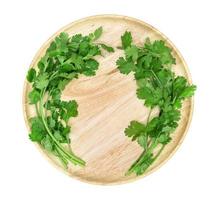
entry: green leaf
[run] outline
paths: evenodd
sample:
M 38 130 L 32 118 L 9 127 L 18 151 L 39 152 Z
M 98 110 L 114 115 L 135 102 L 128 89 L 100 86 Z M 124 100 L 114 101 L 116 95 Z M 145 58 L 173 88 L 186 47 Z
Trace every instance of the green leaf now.
M 36 88 L 41 90 L 48 86 L 49 81 L 48 78 L 48 74 L 46 73 L 42 73 L 44 74 L 40 74 L 39 77 L 38 75 L 35 81 L 35 86 Z
M 139 49 L 134 45 L 132 46 L 130 46 L 125 49 L 125 53 L 127 58 L 131 58 L 133 62 L 137 61 L 138 57 Z
M 47 135 L 41 140 L 41 144 L 44 148 L 45 149 L 50 152 L 52 151 L 54 146 L 53 143 L 53 142 L 50 136 L 48 135 Z
M 80 43 L 79 48 L 79 53 L 80 55 L 85 56 L 87 55 L 90 49 L 90 43 L 87 41 L 84 40 Z
M 64 137 L 61 135 L 60 131 L 56 131 L 54 132 L 54 136 L 59 142 L 63 142 L 64 141 Z
M 147 123 L 146 128 L 146 132 L 149 134 L 153 133 L 151 132 L 156 132 L 156 128 L 157 129 L 160 122 L 159 121 L 159 117 L 155 117 Z
M 137 90 L 137 96 L 140 100 L 141 99 L 145 100 L 145 105 L 148 106 L 152 107 L 153 109 L 153 107 L 159 105 L 157 104 L 160 104 L 158 103 L 163 101 L 163 97 L 162 94 L 163 96 L 162 90 L 163 89 L 159 88 L 154 89 L 154 87 L 150 85 L 146 85 L 146 86 L 141 87 L 138 89 Z
M 175 64 L 175 59 L 172 55 L 171 53 L 171 49 L 165 45 L 165 42 L 161 40 L 157 40 L 152 43 L 150 42 L 146 42 L 145 45 L 145 49 L 149 51 L 151 52 L 149 53 L 151 53 L 153 57 L 157 57 L 161 62 L 164 65 L 170 65 Z
M 95 70 L 97 70 L 99 65 L 99 63 L 94 59 L 90 59 L 86 61 L 85 66 L 90 69 Z
M 147 138 L 146 134 L 143 134 L 139 136 L 138 139 L 138 144 L 146 150 L 148 146 L 148 140 L 147 142 L 148 136 Z
M 139 122 L 135 121 L 131 121 L 129 126 L 127 126 L 129 127 L 125 129 L 125 135 L 129 137 L 132 137 L 132 140 L 136 140 L 140 135 L 144 134 L 145 130 L 145 125 Z
M 48 63 L 48 61 L 49 57 L 50 56 L 46 55 L 42 57 L 38 63 L 38 67 L 40 71 L 41 72 L 43 72 L 48 66 L 49 61 Z
M 180 95 L 185 88 L 187 83 L 187 79 L 186 81 L 185 77 L 179 76 L 175 78 L 173 82 L 173 90 L 174 96 L 180 96 Z
M 187 86 L 182 92 L 179 97 L 180 98 L 184 98 L 182 99 L 188 98 L 193 96 L 196 89 L 196 86 L 194 85 L 190 85 L 192 86 Z
M 95 32 L 85 36 L 81 34 L 77 34 L 71 37 L 67 33 L 62 32 L 51 42 L 44 55 L 39 61 L 37 65 L 38 67 L 37 71 L 32 68 L 29 70 L 26 78 L 31 83 L 32 90 L 28 95 L 30 104 L 35 104 L 42 100 L 43 105 L 36 114 L 39 115 L 31 120 L 31 130 L 29 137 L 31 140 L 37 142 L 43 146 L 43 148 L 47 150 L 60 159 L 60 160 L 66 167 L 70 161 L 81 166 L 85 165 L 85 162 L 76 156 L 65 147 L 63 147 L 62 143 L 70 143 L 69 132 L 70 134 L 70 126 L 68 125 L 68 121 L 71 117 L 75 117 L 79 114 L 77 108 L 78 106 L 76 101 L 68 101 L 70 102 L 61 101 L 61 94 L 65 87 L 72 79 L 77 78 L 79 74 L 91 75 L 95 75 L 98 68 L 99 64 L 93 57 L 97 55 L 101 55 L 101 47 L 109 52 L 113 52 L 112 48 L 104 44 L 97 44 L 93 42 L 101 36 L 103 30 L 100 26 Z
M 40 92 L 35 89 L 33 89 L 28 95 L 30 105 L 31 104 L 36 104 L 40 99 Z
M 122 44 L 123 49 L 127 49 L 126 48 L 131 46 L 132 42 L 132 37 L 131 32 L 126 31 L 124 34 L 124 35 L 121 36 Z
M 122 57 L 120 57 L 117 61 L 116 63 L 120 72 L 124 74 L 128 74 L 135 69 L 135 66 L 133 62 L 131 61 L 127 61 Z
M 56 125 L 56 121 L 50 116 L 47 117 L 48 124 L 50 128 L 54 128 Z
M 68 48 L 73 52 L 77 52 L 79 48 L 79 46 L 82 40 L 83 40 L 83 36 L 80 34 L 76 34 L 78 35 L 74 35 L 71 39 L 71 41 L 68 45 Z
M 100 44 L 102 48 L 108 52 L 114 52 L 114 49 L 112 47 L 108 46 L 105 44 L 102 43 Z
M 61 91 L 63 91 L 64 90 L 66 86 L 70 81 L 69 79 L 64 79 L 60 81 L 58 85 L 58 89 Z
M 67 102 L 63 101 L 61 104 L 62 108 L 66 110 L 66 111 L 63 110 L 61 114 L 63 115 L 61 116 L 63 120 L 68 121 L 70 117 L 76 117 L 78 114 L 78 105 L 76 101 L 74 100 Z
M 160 135 L 158 138 L 158 142 L 164 145 L 168 144 L 171 140 L 171 139 L 168 135 L 164 134 Z
M 42 142 L 40 141 L 44 138 L 44 134 L 42 132 L 38 132 L 34 131 L 29 134 L 29 139 L 34 142 Z
M 94 31 L 94 40 L 93 38 L 94 41 L 98 39 L 99 39 L 103 32 L 103 28 L 101 27 L 100 27 Z
M 32 141 L 37 142 L 41 142 L 41 141 L 45 136 L 47 133 L 42 121 L 41 118 L 37 117 L 33 117 L 35 118 L 30 119 L 31 125 L 31 134 L 30 132 L 29 137 Z
M 60 71 L 63 72 L 68 72 L 66 73 L 71 72 L 73 72 L 71 71 L 76 70 L 75 66 L 73 64 L 69 63 L 65 63 L 60 66 Z
M 74 100 L 70 101 L 66 104 L 67 113 L 68 113 L 70 117 L 76 117 L 78 115 L 78 111 L 77 108 L 78 110 L 78 105 L 76 101 Z
M 96 70 L 98 69 L 99 64 L 96 60 L 92 59 L 90 59 L 86 61 L 85 66 L 83 73 L 84 75 L 88 76 L 92 76 L 96 74 Z
M 28 72 L 27 77 L 28 82 L 30 82 L 30 83 L 34 81 L 36 77 L 36 70 L 34 68 L 30 68 Z
M 132 44 L 132 40 L 131 33 L 126 31 L 124 35 L 121 36 L 122 46 L 126 55 L 118 59 L 116 63 L 121 73 L 128 74 L 133 70 L 137 86 L 137 98 L 144 100 L 144 105 L 159 110 L 159 114 L 152 119 L 148 121 L 146 125 L 136 121 L 132 121 L 129 126 L 125 130 L 125 135 L 132 138 L 132 140 L 137 139 L 138 144 L 145 150 L 139 158 L 130 168 L 127 175 L 133 172 L 139 175 L 143 174 L 160 154 L 163 146 L 170 142 L 171 138 L 171 134 L 175 131 L 178 126 L 178 123 L 181 117 L 180 109 L 182 105 L 183 100 L 194 95 L 196 87 L 188 84 L 186 78 L 179 76 L 175 77 L 174 73 L 171 69 L 172 65 L 175 64 L 175 59 L 172 54 L 172 50 L 167 46 L 165 42 L 161 40 L 157 40 L 152 43 L 148 38 L 144 45 L 139 47 Z M 158 150 L 154 149 L 161 145 L 161 149 Z
M 101 55 L 101 52 L 98 46 L 92 46 L 94 47 L 90 47 L 90 48 L 87 55 L 83 58 L 83 60 L 87 60 L 92 58 L 97 55 Z

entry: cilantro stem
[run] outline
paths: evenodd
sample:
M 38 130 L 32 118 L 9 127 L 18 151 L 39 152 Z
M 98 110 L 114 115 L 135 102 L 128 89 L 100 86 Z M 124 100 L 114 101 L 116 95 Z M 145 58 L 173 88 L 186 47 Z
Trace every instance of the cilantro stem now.
M 133 171 L 134 173 L 134 171 L 137 166 L 142 164 L 146 155 L 151 154 L 153 150 L 157 145 L 156 139 L 152 140 L 151 138 L 150 143 L 150 145 L 147 150 L 144 150 L 139 157 L 133 164 L 127 172 L 126 175 L 130 175 Z
M 35 107 L 37 116 L 41 116 L 40 115 L 38 107 L 38 104 L 35 104 Z
M 56 151 L 58 154 L 58 156 L 65 168 L 67 168 L 68 161 L 67 163 L 67 161 L 63 156 L 60 151 L 60 149 L 58 149 L 57 145 L 56 147 Z
M 60 144 L 56 139 L 51 132 L 51 131 L 48 126 L 47 122 L 46 122 L 43 110 L 43 99 L 45 92 L 46 88 L 42 90 L 41 97 L 39 111 L 41 115 L 42 120 L 45 127 L 45 128 L 50 136 L 57 146 L 67 159 L 68 159 L 72 162 L 74 163 L 72 164 L 77 164 L 81 166 L 85 166 L 85 161 L 84 161 L 78 157 L 73 154 L 67 152 Z
M 152 111 L 152 109 L 151 107 L 147 118 L 147 124 L 150 120 L 151 113 Z
M 162 146 L 156 155 L 153 159 L 154 159 L 153 162 L 156 160 L 164 149 L 165 147 L 165 145 L 162 145 Z
M 164 87 L 163 86 L 161 82 L 154 71 L 153 70 L 149 70 L 153 75 L 159 84 L 160 87 Z

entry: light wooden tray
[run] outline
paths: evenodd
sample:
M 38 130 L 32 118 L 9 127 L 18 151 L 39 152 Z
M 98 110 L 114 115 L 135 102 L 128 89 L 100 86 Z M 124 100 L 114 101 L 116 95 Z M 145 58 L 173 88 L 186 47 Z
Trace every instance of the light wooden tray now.
M 120 36 L 127 30 L 132 32 L 134 42 L 141 45 L 148 36 L 151 40 L 160 39 L 165 40 L 167 45 L 171 47 L 175 56 L 177 63 L 173 68 L 176 74 L 185 76 L 191 84 L 190 75 L 187 66 L 179 52 L 173 44 L 161 33 L 151 26 L 139 20 L 125 16 L 109 15 L 100 15 L 82 19 L 72 23 L 61 29 L 50 38 L 40 49 L 33 60 L 30 66 L 35 66 L 51 42 L 60 32 L 64 31 L 72 35 L 78 33 L 87 34 L 93 31 L 101 25 L 104 31 L 99 41 L 103 42 L 111 46 L 115 47 L 116 51 L 111 54 L 105 52 L 104 57 L 99 56 L 100 67 L 96 76 L 90 77 L 86 77 L 82 75 L 79 79 L 71 81 L 64 90 L 62 97 L 65 101 L 74 99 L 78 102 L 79 108 L 79 115 L 70 121 L 72 126 L 71 145 L 74 153 L 86 161 L 86 167 L 83 168 L 70 165 L 68 170 L 64 170 L 61 166 L 59 162 L 45 152 L 37 145 L 43 154 L 56 166 L 57 166 L 70 176 L 75 177 L 83 181 L 99 184 L 117 184 L 126 182 L 139 178 L 134 175 L 126 176 L 124 174 L 141 153 L 142 150 L 136 142 L 132 142 L 129 138 L 124 135 L 124 130 L 128 125 L 131 120 L 137 120 L 145 122 L 149 113 L 149 109 L 144 106 L 141 100 L 137 99 L 136 94 L 136 84 L 132 74 L 127 76 L 120 73 L 116 68 L 116 61 L 118 57 L 123 55 L 123 51 L 116 48 L 121 45 Z M 173 135 L 173 139 L 166 147 L 161 155 L 141 178 L 157 169 L 167 160 L 168 160 L 182 142 L 188 128 L 191 119 L 193 107 L 193 99 L 184 102 L 182 113 L 182 117 L 179 126 Z M 24 117 L 29 130 L 28 119 L 36 114 L 34 108 L 28 104 L 27 95 L 31 88 L 29 84 L 25 82 L 23 99 Z M 155 111 L 151 114 L 155 115 Z

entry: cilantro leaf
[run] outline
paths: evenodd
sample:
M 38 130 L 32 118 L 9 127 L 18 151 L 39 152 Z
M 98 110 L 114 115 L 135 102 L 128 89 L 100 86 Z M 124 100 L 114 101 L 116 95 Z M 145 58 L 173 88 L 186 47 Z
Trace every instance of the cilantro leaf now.
M 54 146 L 54 144 L 50 136 L 48 135 L 47 135 L 41 140 L 41 144 L 44 148 L 45 149 L 50 152 L 53 150 Z
M 157 138 L 158 142 L 164 145 L 169 143 L 171 141 L 171 137 L 169 135 L 165 134 L 161 134 L 158 138 L 158 140 Z
M 129 127 L 125 129 L 125 135 L 129 137 L 132 137 L 132 140 L 134 140 L 139 136 L 143 134 L 144 134 L 145 130 L 145 125 L 139 122 L 135 121 L 131 121 L 129 126 L 127 126 Z
M 40 99 L 40 94 L 38 90 L 34 89 L 28 94 L 29 102 L 31 104 L 36 104 Z
M 36 79 L 35 80 L 35 86 L 36 88 L 41 90 L 45 88 L 45 86 L 46 88 L 49 82 L 48 77 L 49 77 L 47 73 L 43 73 L 43 74 L 38 75 Z
M 104 29 L 100 27 L 90 34 L 85 36 L 78 34 L 71 36 L 64 32 L 60 33 L 50 44 L 46 51 L 46 53 L 42 56 L 37 65 L 38 69 L 37 72 L 33 67 L 28 71 L 27 78 L 28 82 L 32 83 L 32 90 L 28 93 L 29 103 L 31 104 L 35 104 L 36 113 L 36 117 L 30 120 L 31 130 L 29 137 L 32 141 L 37 142 L 46 150 L 59 158 L 63 165 L 68 166 L 69 161 L 76 165 L 84 166 L 85 162 L 61 144 L 66 143 L 70 143 L 69 135 L 71 128 L 68 122 L 71 117 L 76 117 L 78 114 L 78 106 L 77 102 L 73 100 L 69 101 L 61 101 L 61 94 L 67 84 L 72 80 L 82 74 L 89 76 L 94 75 L 98 69 L 99 63 L 94 58 L 94 56 L 101 55 L 101 48 L 114 53 L 114 49 L 104 44 L 97 44 L 93 42 L 98 39 L 99 39 Z
M 151 119 L 149 114 L 146 125 L 136 121 L 132 121 L 129 126 L 125 130 L 125 135 L 137 141 L 138 143 L 144 150 L 140 157 L 132 165 L 126 174 L 136 173 L 136 175 L 141 175 L 148 169 L 161 153 L 165 145 L 171 141 L 171 135 L 178 126 L 178 123 L 181 117 L 181 109 L 183 100 L 192 96 L 193 96 L 196 89 L 196 86 L 188 84 L 185 77 L 175 76 L 175 74 L 171 69 L 172 65 L 175 64 L 175 59 L 172 54 L 172 49 L 167 46 L 166 45 L 165 41 L 159 40 L 152 42 L 148 38 L 145 42 L 143 46 L 137 46 L 133 44 L 131 33 L 126 31 L 121 37 L 122 47 L 125 53 L 125 56 L 118 59 L 116 63 L 120 72 L 126 75 L 133 71 L 137 85 L 137 92 L 136 92 L 138 99 L 142 99 L 145 106 L 150 107 L 152 112 L 152 108 L 158 108 L 159 112 L 158 116 Z
M 49 63 L 48 59 L 49 59 L 48 55 L 46 55 L 42 57 L 38 63 L 38 67 L 40 71 L 41 72 L 42 72 L 47 68 Z
M 83 56 L 86 56 L 88 53 L 90 48 L 90 44 L 89 41 L 84 40 L 80 43 L 79 48 L 79 54 Z
M 116 62 L 117 65 L 119 70 L 120 70 L 120 72 L 124 74 L 128 74 L 135 69 L 135 67 L 134 63 L 130 61 L 130 62 L 126 60 L 122 57 L 120 57 Z
M 83 73 L 84 75 L 88 76 L 92 76 L 96 74 L 96 70 L 98 69 L 99 64 L 96 60 L 92 59 L 90 59 L 86 61 L 85 66 Z
M 31 122 L 31 134 L 30 132 L 29 137 L 32 141 L 41 142 L 41 141 L 45 136 L 47 133 L 45 128 L 42 122 L 41 118 L 37 117 L 35 117 L 30 120 Z
M 131 32 L 126 31 L 124 34 L 124 35 L 121 36 L 122 46 L 123 49 L 127 49 L 126 48 L 131 46 L 132 42 L 132 37 Z
M 114 52 L 114 49 L 112 47 L 108 46 L 105 44 L 102 43 L 100 44 L 102 48 L 108 52 Z
M 143 134 L 139 136 L 138 139 L 138 144 L 146 150 L 147 150 L 148 146 L 148 137 L 144 134 Z
M 30 83 L 34 81 L 36 77 L 36 70 L 34 68 L 30 68 L 28 72 L 27 77 L 28 82 L 30 82 Z
M 184 99 L 190 97 L 192 97 L 193 96 L 196 89 L 196 86 L 194 85 L 189 86 L 185 87 L 185 88 L 180 95 L 179 98 Z
M 162 89 L 160 88 L 155 89 L 151 84 L 146 84 L 148 85 L 145 85 L 137 89 L 137 93 L 136 93 L 138 98 L 141 99 L 145 100 L 145 105 L 148 106 L 152 107 L 153 109 L 153 107 L 158 105 L 159 103 L 159 102 L 163 101 L 163 96 Z
M 158 57 L 158 58 L 164 66 L 165 65 L 170 65 L 175 64 L 175 59 L 172 55 L 171 53 L 171 49 L 165 45 L 165 42 L 161 40 L 157 40 L 152 43 L 148 41 L 149 42 L 146 42 L 144 46 L 145 46 L 145 49 L 149 51 L 153 56 L 154 57 Z
M 128 46 L 125 50 L 125 52 L 127 59 L 130 58 L 131 58 L 133 62 L 137 61 L 139 52 L 139 49 L 134 45 L 130 46 Z
M 94 41 L 98 39 L 99 39 L 103 32 L 103 28 L 101 27 L 97 28 L 94 32 L 94 40 L 93 38 Z

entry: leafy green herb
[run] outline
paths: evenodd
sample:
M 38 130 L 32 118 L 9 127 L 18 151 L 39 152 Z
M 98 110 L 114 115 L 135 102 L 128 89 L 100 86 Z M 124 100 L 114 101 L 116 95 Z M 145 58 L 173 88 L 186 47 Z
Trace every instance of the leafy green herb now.
M 103 49 L 109 52 L 114 52 L 114 49 L 112 47 L 108 46 L 105 44 L 102 43 L 100 44 Z
M 126 31 L 124 34 L 124 35 L 121 36 L 122 46 L 123 49 L 127 49 L 126 48 L 131 46 L 132 42 L 132 37 L 131 32 Z
M 99 39 L 102 34 L 103 30 L 102 26 L 101 28 L 100 26 L 99 28 L 95 30 L 94 35 L 94 39 L 92 40 L 96 40 Z
M 125 74 L 129 74 L 135 67 L 134 62 L 131 62 L 133 61 L 127 59 L 126 61 L 123 57 L 120 57 L 116 62 L 117 65 L 119 70 L 120 70 L 121 73 Z
M 35 105 L 37 115 L 30 120 L 31 130 L 29 137 L 33 142 L 37 142 L 45 149 L 49 152 L 58 157 L 64 166 L 67 167 L 69 161 L 76 165 L 85 166 L 85 161 L 75 155 L 72 151 L 68 151 L 64 144 L 70 144 L 69 134 L 72 128 L 68 124 L 69 119 L 78 115 L 78 105 L 75 100 L 65 101 L 61 101 L 61 93 L 67 84 L 72 80 L 82 74 L 89 76 L 95 75 L 98 68 L 99 64 L 93 57 L 101 54 L 101 48 L 113 53 L 113 48 L 103 44 L 100 45 L 93 42 L 100 38 L 103 31 L 102 27 L 100 27 L 87 36 L 85 36 L 78 34 L 71 37 L 66 33 L 63 32 L 52 41 L 44 56 L 40 60 L 38 63 L 37 68 L 30 68 L 27 75 L 27 79 L 32 85 L 32 90 L 28 93 L 29 103 Z
M 33 82 L 36 76 L 36 72 L 35 69 L 31 68 L 28 72 L 27 77 L 27 79 L 30 83 Z
M 163 150 L 166 144 L 168 144 L 171 140 L 171 136 L 177 127 L 181 116 L 180 112 L 181 110 L 183 100 L 193 96 L 196 89 L 196 85 L 189 85 L 185 77 L 175 75 L 171 68 L 174 63 L 175 65 L 175 59 L 172 55 L 172 52 L 170 48 L 166 46 L 165 42 L 161 40 L 157 40 L 152 43 L 148 38 L 143 46 L 139 47 L 132 44 L 132 37 L 130 32 L 126 32 L 121 37 L 122 47 L 125 52 L 125 57 L 120 57 L 116 63 L 121 73 L 128 74 L 133 71 L 137 85 L 137 97 L 142 100 L 147 107 L 150 107 L 151 112 L 153 108 L 158 107 L 160 111 L 158 116 L 150 119 L 150 114 L 146 123 L 142 123 L 137 121 L 131 121 L 129 126 L 125 130 L 125 135 L 138 142 L 138 143 L 144 150 L 140 157 L 134 162 L 126 174 L 136 173 L 138 175 L 143 174 L 152 164 L 158 157 Z M 156 148 L 158 149 L 157 153 L 156 153 Z

